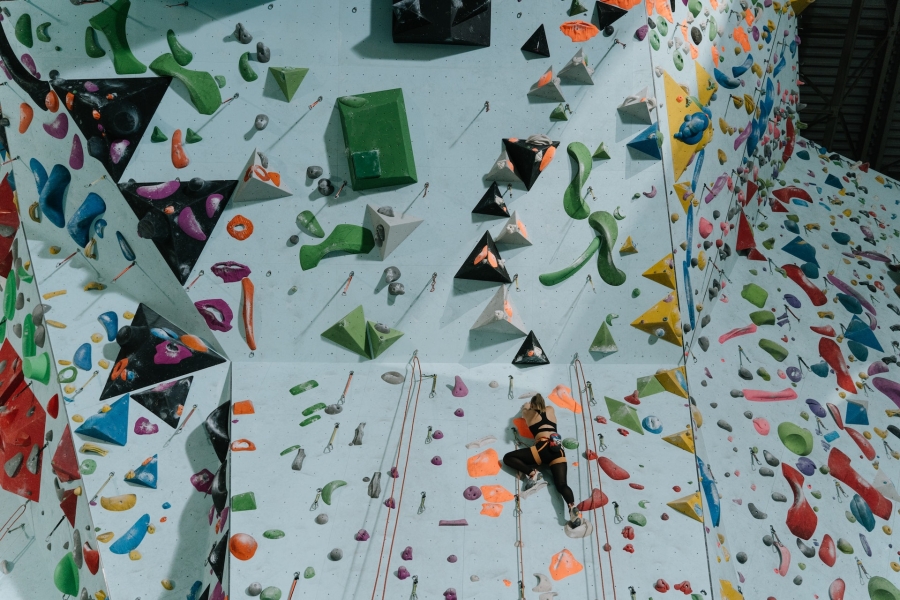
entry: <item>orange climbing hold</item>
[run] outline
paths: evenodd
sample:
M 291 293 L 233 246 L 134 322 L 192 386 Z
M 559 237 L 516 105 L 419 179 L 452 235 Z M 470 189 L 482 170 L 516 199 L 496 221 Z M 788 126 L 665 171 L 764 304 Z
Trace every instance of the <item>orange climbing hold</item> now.
M 243 295 L 243 307 L 242 316 L 244 323 L 246 342 L 251 351 L 255 351 L 257 347 L 255 342 L 254 325 L 254 304 L 255 288 L 250 278 L 244 277 L 241 282 Z
M 583 565 L 577 561 L 572 553 L 568 549 L 564 549 L 553 556 L 549 568 L 550 575 L 553 580 L 558 581 L 564 578 L 578 573 L 583 570 Z
M 670 6 L 668 0 L 647 0 L 646 3 L 647 16 L 650 17 L 655 9 L 658 15 L 666 19 L 669 23 L 673 23 L 673 18 Z
M 244 400 L 233 403 L 233 415 L 242 415 L 255 414 L 255 408 L 251 400 Z
M 520 436 L 530 439 L 535 438 L 528 427 L 526 420 L 523 418 L 514 418 L 513 422 Z
M 190 160 L 185 152 L 183 144 L 182 133 L 181 129 L 176 129 L 172 136 L 171 155 L 171 159 L 174 167 L 178 169 L 186 168 L 190 164 Z
M 53 113 L 58 112 L 60 104 L 59 99 L 55 91 L 51 90 L 45 97 L 45 105 L 48 110 Z
M 561 32 L 568 37 L 574 42 L 581 42 L 589 40 L 599 33 L 599 29 L 592 24 L 581 20 L 564 22 L 560 27 Z
M 230 220 L 226 228 L 228 233 L 235 239 L 242 241 L 246 240 L 252 235 L 254 228 L 253 223 L 245 217 L 241 215 L 237 215 Z
M 470 477 L 477 478 L 497 475 L 500 471 L 500 466 L 499 457 L 496 451 L 492 448 L 484 451 L 471 457 L 467 460 L 467 471 Z
M 733 38 L 736 42 L 740 44 L 742 48 L 745 52 L 749 52 L 751 49 L 750 41 L 746 32 L 742 27 L 738 26 L 733 31 Z
M 502 504 L 490 503 L 483 503 L 482 506 L 481 514 L 489 517 L 496 518 L 500 516 L 503 510 Z
M 200 337 L 190 334 L 186 334 L 180 337 L 180 341 L 188 348 L 195 351 L 204 353 L 208 351 L 208 347 Z
M 233 556 L 238 559 L 243 561 L 250 560 L 255 554 L 258 547 L 258 544 L 252 536 L 243 533 L 233 534 L 229 541 L 229 548 Z
M 231 445 L 231 449 L 233 452 L 252 451 L 256 451 L 257 448 L 253 442 L 244 438 L 233 441 Z
M 488 485 L 486 486 L 481 486 L 483 497 L 487 502 L 494 503 L 501 503 L 508 502 L 514 499 L 514 495 L 504 487 L 501 485 Z
M 583 413 L 581 407 L 572 397 L 571 389 L 561 384 L 556 386 L 548 396 L 549 400 L 559 407 L 573 412 L 577 414 Z
M 556 151 L 556 147 L 551 145 L 544 150 L 544 154 L 539 167 L 539 171 L 543 171 L 552 161 L 555 155 Z
M 20 134 L 24 134 L 28 129 L 34 117 L 34 109 L 28 104 L 23 102 L 20 106 L 20 120 L 18 129 Z

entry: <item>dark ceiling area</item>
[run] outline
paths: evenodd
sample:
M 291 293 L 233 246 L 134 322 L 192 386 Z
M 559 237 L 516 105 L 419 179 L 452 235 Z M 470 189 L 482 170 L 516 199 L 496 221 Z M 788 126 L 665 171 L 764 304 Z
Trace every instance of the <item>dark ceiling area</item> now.
M 798 28 L 800 37 L 799 56 L 800 102 L 807 106 L 799 111 L 801 119 L 808 127 L 801 134 L 826 148 L 852 159 L 867 162 L 875 169 L 895 179 L 900 179 L 900 111 L 896 110 L 900 94 L 900 38 L 897 34 L 900 15 L 898 0 L 816 0 L 799 15 Z

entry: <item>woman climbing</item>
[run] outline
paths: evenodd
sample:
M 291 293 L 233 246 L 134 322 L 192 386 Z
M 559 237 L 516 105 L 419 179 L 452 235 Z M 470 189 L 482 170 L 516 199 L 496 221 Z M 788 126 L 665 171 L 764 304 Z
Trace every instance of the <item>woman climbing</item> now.
M 570 517 L 569 526 L 575 528 L 581 525 L 580 513 L 575 506 L 574 495 L 567 483 L 567 463 L 560 435 L 557 431 L 556 416 L 553 407 L 548 407 L 542 395 L 536 393 L 530 401 L 522 406 L 522 415 L 535 439 L 534 445 L 507 453 L 503 458 L 504 464 L 525 476 L 522 488 L 524 492 L 537 486 L 541 477 L 538 467 L 549 467 L 557 490 L 567 503 Z

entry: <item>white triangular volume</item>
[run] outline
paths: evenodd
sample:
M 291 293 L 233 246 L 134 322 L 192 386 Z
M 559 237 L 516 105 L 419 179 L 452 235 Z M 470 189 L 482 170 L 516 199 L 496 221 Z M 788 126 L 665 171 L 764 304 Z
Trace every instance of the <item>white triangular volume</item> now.
M 877 470 L 873 482 L 873 487 L 885 497 L 895 501 L 900 502 L 900 495 L 890 478 L 885 474 L 883 470 Z
M 587 85 L 593 85 L 593 81 L 592 76 L 595 70 L 588 66 L 583 49 L 580 49 L 575 55 L 558 73 L 559 78 Z
M 646 87 L 637 94 L 632 96 L 628 96 L 624 101 L 617 109 L 620 113 L 628 115 L 641 123 L 652 124 L 652 119 L 650 112 L 655 106 L 655 101 L 651 98 L 647 98 L 647 89 Z
M 521 182 L 520 178 L 515 174 L 513 165 L 509 159 L 505 147 L 498 158 L 494 163 L 489 173 L 483 178 L 486 180 L 500 182 Z
M 514 211 L 498 235 L 494 237 L 495 242 L 510 245 L 533 245 L 528 236 L 527 230 L 518 217 L 517 211 Z
M 524 337 L 528 332 L 517 310 L 512 304 L 509 298 L 509 287 L 503 284 L 497 290 L 482 313 L 470 329 Z
M 380 255 L 382 260 L 386 259 L 424 220 L 418 217 L 396 216 L 391 216 L 380 213 L 373 205 L 367 205 L 367 214 L 372 223 L 376 242 L 379 248 Z
M 560 81 L 558 77 L 553 77 L 552 68 L 544 74 L 539 81 L 533 84 L 527 96 L 537 97 L 560 102 L 566 102 L 559 86 Z M 544 84 L 540 86 L 542 80 L 549 75 L 549 80 Z
M 280 173 L 274 171 L 270 172 L 268 163 L 264 166 L 258 152 L 254 150 L 250 159 L 238 178 L 239 182 L 232 197 L 232 202 L 242 202 L 266 200 L 284 198 L 293 194 L 282 179 Z

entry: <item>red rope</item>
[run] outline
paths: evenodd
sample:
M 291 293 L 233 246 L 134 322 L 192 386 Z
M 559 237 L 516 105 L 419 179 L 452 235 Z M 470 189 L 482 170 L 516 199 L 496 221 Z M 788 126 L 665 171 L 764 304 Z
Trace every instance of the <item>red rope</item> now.
M 13 524 L 21 518 L 25 514 L 27 505 L 30 500 L 25 500 L 27 501 L 15 509 L 12 514 L 2 526 L 0 526 L 0 530 L 6 529 L 0 537 L 0 542 L 9 531 Z
M 517 549 L 519 568 L 519 594 L 520 598 L 524 598 L 524 582 L 525 576 L 523 556 L 522 527 L 521 529 L 521 511 L 520 480 L 518 476 L 515 479 L 515 486 L 516 492 L 515 497 L 517 513 L 516 515 L 517 535 Z M 516 450 L 520 448 L 516 437 L 514 442 Z
M 392 470 L 396 470 L 399 464 L 403 444 L 405 428 L 411 400 L 413 387 L 416 379 L 416 368 L 419 375 L 412 418 L 410 422 L 409 442 L 407 450 L 397 506 L 397 516 L 395 520 L 385 573 L 385 578 L 382 593 L 382 600 L 385 596 L 394 542 L 399 521 L 399 514 L 402 501 L 414 427 L 414 423 L 420 394 L 423 376 L 420 362 L 415 354 L 411 362 L 412 366 L 411 381 L 408 391 L 396 457 Z M 393 509 L 388 506 L 380 556 L 371 599 L 374 600 L 377 591 L 377 587 L 381 573 L 381 568 L 391 515 Z M 392 477 L 391 494 L 389 498 L 393 499 L 397 478 Z
M 586 386 L 586 378 L 581 361 L 576 356 L 574 364 L 579 401 L 582 408 L 582 418 L 585 437 L 587 440 L 587 421 L 591 423 L 591 433 L 589 445 L 593 447 L 594 454 L 599 454 L 596 444 L 596 436 L 594 432 L 594 424 L 590 402 L 585 403 L 581 388 Z M 605 584 L 603 578 L 602 557 L 598 529 L 595 525 L 594 531 L 597 548 L 598 560 L 601 572 L 601 588 L 605 600 Z M 611 553 L 607 553 L 609 564 L 613 595 L 614 600 L 616 599 L 616 591 Z M 609 536 L 604 506 L 600 506 L 605 533 L 606 545 L 609 546 Z M 589 462 L 593 462 L 597 472 L 598 488 L 602 492 L 602 478 L 599 465 L 596 459 Z M 588 472 L 589 485 L 591 489 L 591 496 L 593 491 L 593 481 L 590 466 Z M 597 522 L 596 508 L 593 507 L 594 521 Z

